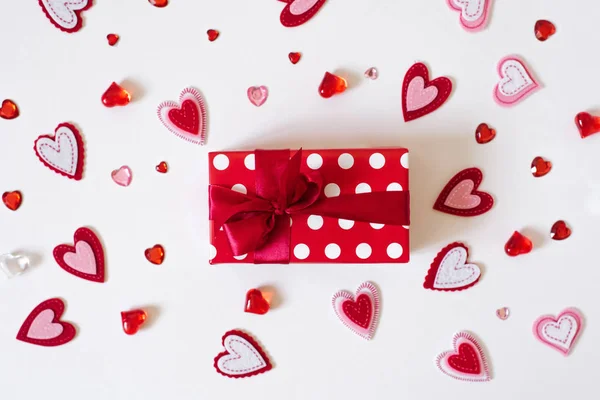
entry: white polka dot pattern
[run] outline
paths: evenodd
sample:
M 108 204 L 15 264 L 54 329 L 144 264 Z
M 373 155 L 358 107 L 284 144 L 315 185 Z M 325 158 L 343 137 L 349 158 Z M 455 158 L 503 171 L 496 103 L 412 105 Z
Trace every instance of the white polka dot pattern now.
M 235 191 L 243 194 L 247 194 L 247 190 L 245 186 L 242 184 L 236 184 L 230 189 L 233 191 Z
M 229 165 L 229 158 L 224 154 L 217 154 L 213 159 L 213 165 L 217 170 L 222 171 L 227 169 Z
M 374 223 L 370 223 L 370 226 L 374 229 L 378 230 L 383 228 L 386 225 L 382 224 Z
M 366 243 L 360 243 L 356 248 L 356 253 L 357 257 L 364 260 L 369 258 L 372 254 L 372 250 L 370 245 Z
M 324 191 L 325 196 L 329 198 L 331 197 L 335 197 L 339 196 L 341 191 L 339 186 L 338 185 L 334 183 L 330 183 L 325 186 Z
M 388 246 L 386 251 L 388 256 L 392 259 L 397 259 L 402 256 L 403 252 L 403 247 L 398 243 L 392 243 Z
M 403 189 L 403 188 L 399 183 L 395 182 L 393 182 L 388 185 L 386 189 L 388 191 L 402 191 Z
M 320 229 L 323 225 L 323 219 L 321 216 L 315 215 L 310 215 L 307 220 L 308 225 L 312 230 L 316 230 Z
M 408 153 L 406 153 L 401 156 L 400 161 L 401 164 L 404 168 L 409 169 L 409 157 Z
M 338 223 L 341 229 L 347 230 L 351 229 L 354 225 L 355 222 L 351 220 L 342 219 L 338 219 Z
M 216 247 L 212 244 L 210 244 L 209 247 L 209 260 L 213 260 L 216 256 L 217 255 L 217 251 Z
M 245 157 L 244 162 L 245 167 L 249 170 L 255 170 L 255 157 L 254 153 L 250 153 L 252 154 L 249 154 Z
M 341 250 L 340 246 L 334 243 L 329 243 L 325 248 L 325 254 L 328 259 L 334 260 L 338 258 L 341 254 Z
M 351 169 L 354 164 L 354 159 L 352 155 L 348 153 L 342 153 L 338 158 L 338 163 L 339 167 L 345 170 Z
M 314 170 L 318 170 L 322 165 L 323 163 L 323 159 L 320 155 L 316 153 L 311 153 L 308 157 L 306 161 L 309 168 Z
M 371 188 L 369 184 L 365 183 L 360 183 L 356 186 L 355 191 L 356 194 L 365 193 L 369 193 L 371 192 Z
M 306 244 L 300 243 L 295 246 L 293 252 L 295 257 L 301 260 L 302 260 L 306 259 L 309 255 L 310 254 L 310 250 L 308 246 Z
M 382 169 L 385 164 L 385 157 L 380 153 L 374 153 L 370 156 L 369 161 L 369 163 L 372 168 L 377 169 Z
M 233 256 L 234 259 L 239 260 L 244 260 L 247 256 L 247 254 L 242 254 L 244 255 L 237 256 Z

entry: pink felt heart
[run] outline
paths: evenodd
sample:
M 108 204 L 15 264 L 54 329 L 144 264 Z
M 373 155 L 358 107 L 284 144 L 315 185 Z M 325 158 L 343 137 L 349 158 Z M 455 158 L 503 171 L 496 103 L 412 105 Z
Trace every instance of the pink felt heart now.
M 127 166 L 123 166 L 118 169 L 112 171 L 111 176 L 114 182 L 121 186 L 125 187 L 130 185 L 132 178 L 132 174 L 131 169 Z
M 418 76 L 411 80 L 408 86 L 406 107 L 408 111 L 414 111 L 425 107 L 434 101 L 438 94 L 438 89 L 434 86 L 425 87 L 425 82 L 423 78 Z
M 28 331 L 27 336 L 32 339 L 47 340 L 56 338 L 62 334 L 63 330 L 63 326 L 59 323 L 52 323 L 55 315 L 53 309 L 46 309 L 39 313 L 35 318 L 31 324 Z
M 290 5 L 290 12 L 294 15 L 301 15 L 303 14 L 312 8 L 319 0 L 295 0 Z
M 65 263 L 74 270 L 87 274 L 95 275 L 97 270 L 95 255 L 90 245 L 84 241 L 80 241 L 75 244 L 75 252 L 66 252 L 63 257 Z
M 268 91 L 267 87 L 263 86 L 256 86 L 248 88 L 247 93 L 249 99 L 251 103 L 258 107 L 265 103 L 268 97 Z
M 472 193 L 474 189 L 474 183 L 471 179 L 466 179 L 454 187 L 446 199 L 444 203 L 446 206 L 461 210 L 469 210 L 477 207 L 481 202 L 481 198 L 478 196 Z

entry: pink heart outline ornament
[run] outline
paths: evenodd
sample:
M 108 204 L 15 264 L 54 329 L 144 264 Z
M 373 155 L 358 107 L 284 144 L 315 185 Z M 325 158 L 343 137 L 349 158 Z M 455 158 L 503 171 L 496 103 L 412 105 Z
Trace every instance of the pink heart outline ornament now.
M 169 131 L 182 139 L 195 144 L 204 145 L 205 143 L 207 131 L 207 116 L 204 98 L 198 90 L 192 87 L 187 87 L 180 92 L 179 102 L 169 101 L 165 101 L 160 104 L 157 109 L 158 118 Z
M 533 325 L 533 334 L 540 342 L 558 351 L 565 356 L 569 355 L 583 327 L 583 316 L 576 308 L 567 308 L 560 313 L 557 318 L 551 315 L 545 315 L 538 318 Z
M 502 106 L 507 107 L 515 105 L 540 89 L 540 85 L 531 73 L 523 60 L 515 56 L 507 56 L 500 60 L 497 67 L 498 74 L 501 78 L 494 88 L 493 96 L 496 103 Z
M 266 101 L 268 97 L 268 88 L 265 86 L 253 86 L 248 88 L 247 93 L 248 98 L 252 104 L 258 107 L 262 106 Z
M 378 288 L 370 282 L 363 282 L 356 290 L 355 294 L 345 290 L 341 290 L 335 293 L 332 298 L 332 305 L 337 316 L 344 325 L 356 334 L 366 340 L 372 340 L 378 323 L 380 311 L 380 302 Z M 345 308 L 345 303 L 350 303 L 354 304 L 358 303 L 361 296 L 366 296 L 369 300 L 370 305 L 369 316 L 369 320 L 366 327 L 358 324 L 347 312 Z

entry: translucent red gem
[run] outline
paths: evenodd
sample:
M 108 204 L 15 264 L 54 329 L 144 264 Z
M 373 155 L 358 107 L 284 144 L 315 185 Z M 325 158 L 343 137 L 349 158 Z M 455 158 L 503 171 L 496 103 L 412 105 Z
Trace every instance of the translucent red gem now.
M 270 306 L 268 302 L 264 297 L 262 292 L 258 289 L 252 289 L 247 292 L 246 296 L 246 300 L 244 312 L 251 313 L 262 315 L 266 314 L 269 310 Z
M 147 318 L 147 315 L 145 311 L 140 309 L 122 312 L 121 313 L 122 325 L 124 332 L 128 335 L 132 335 L 138 332 L 140 327 L 143 325 Z
M 482 123 L 477 126 L 475 133 L 476 142 L 480 144 L 484 144 L 488 143 L 494 139 L 496 135 L 496 131 L 488 126 L 486 123 Z
M 102 96 L 102 103 L 107 107 L 123 106 L 127 105 L 131 101 L 131 97 L 129 93 L 117 83 L 113 82 Z
M 545 20 L 538 20 L 535 25 L 534 30 L 536 38 L 540 41 L 545 41 L 556 32 L 556 28 L 552 22 Z
M 560 220 L 556 222 L 552 225 L 550 237 L 555 240 L 563 240 L 567 238 L 571 235 L 571 230 L 563 220 Z
M 207 32 L 207 35 L 210 42 L 214 41 L 218 38 L 219 34 L 219 31 L 213 29 L 209 29 Z
M 16 118 L 19 114 L 19 110 L 17 106 L 12 100 L 6 99 L 2 102 L 2 106 L 0 109 L 0 117 L 4 119 L 8 119 L 8 120 Z
M 168 166 L 166 162 L 165 161 L 161 161 L 157 166 L 156 164 L 156 171 L 160 173 L 167 173 L 168 171 Z
M 146 249 L 145 252 L 145 256 L 147 260 L 154 264 L 159 265 L 163 263 L 165 255 L 164 249 L 162 245 L 158 244 L 157 244 L 150 248 Z
M 513 257 L 523 254 L 528 254 L 533 248 L 533 244 L 530 239 L 523 235 L 519 232 L 515 231 L 505 245 L 504 249 L 506 254 Z
M 321 96 L 325 98 L 329 98 L 336 94 L 342 93 L 346 90 L 347 86 L 346 80 L 336 75 L 326 72 L 324 77 L 319 87 L 319 92 Z
M 8 209 L 15 211 L 20 207 L 22 200 L 22 196 L 20 192 L 18 191 L 13 191 L 11 192 L 4 192 L 2 196 L 2 200 Z
M 297 52 L 290 52 L 288 56 L 291 63 L 293 64 L 297 64 L 301 58 L 301 53 Z
M 575 118 L 575 122 L 579 130 L 581 137 L 584 138 L 593 134 L 600 132 L 600 117 L 592 115 L 586 112 L 579 112 Z
M 111 33 L 107 35 L 107 39 L 108 43 L 110 46 L 114 46 L 118 41 L 119 39 L 119 35 Z
M 166 7 L 168 4 L 168 0 L 148 0 L 150 4 L 154 5 L 154 6 L 159 8 Z
M 550 161 L 546 161 L 543 157 L 535 157 L 531 164 L 531 171 L 533 176 L 536 177 L 541 177 L 549 173 L 552 167 L 552 163 Z

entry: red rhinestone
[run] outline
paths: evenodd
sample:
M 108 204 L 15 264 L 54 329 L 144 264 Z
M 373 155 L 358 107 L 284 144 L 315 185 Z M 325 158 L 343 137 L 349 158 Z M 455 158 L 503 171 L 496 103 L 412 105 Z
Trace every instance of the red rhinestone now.
M 19 110 L 17 106 L 12 100 L 6 99 L 2 102 L 2 105 L 0 109 L 0 117 L 8 120 L 16 118 L 19 114 Z
M 297 52 L 290 52 L 288 56 L 292 64 L 297 64 L 301 58 L 301 53 Z
M 124 106 L 130 103 L 131 97 L 129 93 L 114 81 L 102 96 L 102 103 L 107 107 Z
M 168 166 L 166 162 L 165 161 L 161 161 L 157 166 L 156 164 L 156 171 L 158 171 L 160 173 L 167 173 L 168 171 Z
M 213 29 L 209 29 L 207 32 L 208 38 L 211 42 L 217 39 L 219 35 L 219 31 Z
M 495 138 L 496 134 L 496 131 L 488 126 L 486 123 L 480 123 L 476 129 L 475 136 L 476 140 L 479 144 L 483 144 L 487 143 L 491 141 Z
M 164 259 L 165 254 L 163 246 L 159 244 L 155 244 L 152 248 L 145 249 L 145 257 L 152 263 L 158 265 L 162 264 Z
M 575 122 L 579 130 L 581 137 L 584 138 L 593 134 L 600 132 L 600 117 L 592 115 L 586 112 L 582 112 L 577 114 L 575 118 Z
M 168 0 L 148 0 L 150 4 L 154 5 L 155 7 L 162 8 L 167 6 L 168 4 Z
M 538 20 L 535 25 L 534 30 L 536 38 L 540 41 L 545 41 L 556 32 L 556 28 L 552 22 L 545 20 Z
M 138 309 L 129 311 L 121 312 L 122 325 L 124 332 L 128 335 L 132 335 L 138 332 L 139 328 L 143 325 L 147 318 L 147 315 L 145 311 Z
M 107 35 L 107 39 L 108 43 L 110 46 L 114 46 L 118 41 L 119 39 L 119 35 L 111 33 Z
M 551 230 L 551 238 L 555 240 L 563 240 L 567 238 L 571 235 L 571 230 L 566 224 L 563 220 L 558 220 L 560 221 L 555 222 L 552 227 Z
M 516 230 L 511 237 L 505 245 L 505 251 L 508 256 L 514 257 L 523 254 L 527 254 L 533 249 L 533 245 L 530 239 L 523 235 Z
M 20 206 L 22 201 L 22 196 L 20 192 L 18 191 L 14 191 L 10 192 L 4 192 L 2 196 L 2 199 L 7 208 L 13 211 L 17 210 Z
M 550 171 L 552 167 L 552 163 L 550 161 L 546 161 L 544 158 L 537 156 L 539 157 L 535 157 L 531 164 L 531 171 L 534 177 L 541 177 L 545 175 Z
M 246 300 L 244 312 L 251 313 L 262 315 L 266 314 L 269 310 L 270 306 L 266 299 L 264 297 L 262 292 L 258 289 L 252 289 L 247 292 L 246 296 Z
M 336 94 L 341 93 L 345 91 L 347 87 L 347 83 L 345 79 L 330 73 L 326 72 L 324 77 L 321 83 L 319 88 L 319 92 L 322 97 L 327 98 L 331 97 Z

